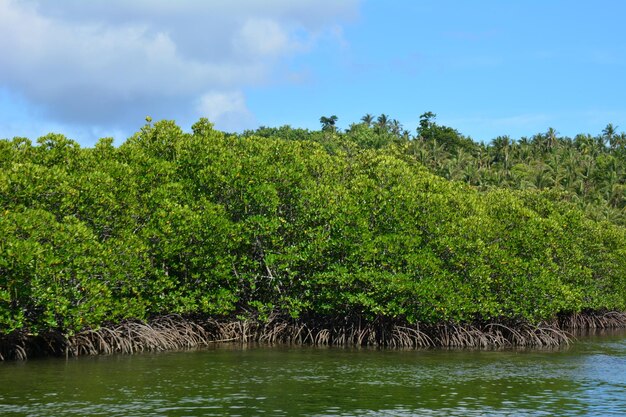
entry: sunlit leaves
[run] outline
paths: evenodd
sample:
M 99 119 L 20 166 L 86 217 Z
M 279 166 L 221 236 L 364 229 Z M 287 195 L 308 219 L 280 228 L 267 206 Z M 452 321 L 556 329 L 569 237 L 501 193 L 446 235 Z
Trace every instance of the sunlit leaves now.
M 626 309 L 626 233 L 614 223 L 596 221 L 603 216 L 592 203 L 584 213 L 564 190 L 538 191 L 548 186 L 572 184 L 588 195 L 604 195 L 616 207 L 623 203 L 618 156 L 595 158 L 582 178 L 577 167 L 569 177 L 557 164 L 570 164 L 572 155 L 530 162 L 532 144 L 498 143 L 497 153 L 477 145 L 473 148 L 454 130 L 435 125 L 430 116 L 423 119 L 420 132 L 427 136 L 409 143 L 386 121 L 375 129 L 365 123 L 352 126 L 348 132 L 264 128 L 238 136 L 217 131 L 203 118 L 186 134 L 171 121 L 149 123 L 119 148 L 106 138 L 89 150 L 60 135 L 46 135 L 33 146 L 27 139 L 0 142 L 0 332 L 58 329 L 68 333 L 123 319 L 145 319 L 154 315 L 171 313 L 266 318 L 275 313 L 295 318 L 316 317 L 344 320 L 391 320 L 435 324 L 446 322 L 517 321 L 535 322 L 552 319 L 558 314 L 587 310 Z M 612 184 L 606 189 L 590 190 L 590 182 Z M 496 184 L 532 189 L 518 191 L 487 186 Z M 472 186 L 438 177 L 427 168 L 451 179 L 469 181 Z M 551 153 L 564 146 L 553 137 Z M 592 138 L 579 146 L 597 146 Z

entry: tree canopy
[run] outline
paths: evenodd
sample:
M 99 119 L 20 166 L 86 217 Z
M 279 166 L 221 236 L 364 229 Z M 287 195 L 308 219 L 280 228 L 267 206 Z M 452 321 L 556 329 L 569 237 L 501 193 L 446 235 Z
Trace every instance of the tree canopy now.
M 169 313 L 266 318 L 273 311 L 287 316 L 398 321 L 429 324 L 498 321 L 535 323 L 582 311 L 626 310 L 625 137 L 610 125 L 599 136 L 559 137 L 555 131 L 517 140 L 502 136 L 487 144 L 473 142 L 452 128 L 436 125 L 432 112 L 423 114 L 415 137 L 399 127 L 394 129 L 388 116 L 368 116 L 342 133 L 335 128 L 336 116 L 321 119 L 322 131 L 266 127 L 240 134 L 224 134 L 203 118 L 187 134 L 172 121 L 149 122 L 118 148 L 107 137 L 88 149 L 57 133 L 44 136 L 34 144 L 24 137 L 0 141 L 0 332 L 41 333 L 55 328 L 68 334 L 128 318 L 143 319 Z

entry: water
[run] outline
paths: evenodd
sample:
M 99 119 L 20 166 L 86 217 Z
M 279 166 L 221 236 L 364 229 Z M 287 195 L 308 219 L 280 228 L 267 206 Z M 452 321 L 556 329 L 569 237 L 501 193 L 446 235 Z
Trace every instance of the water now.
M 549 351 L 386 350 L 295 347 L 262 347 L 220 346 L 202 351 L 57 359 L 47 359 L 0 363 L 0 416 L 215 416 L 219 415 L 262 416 L 379 416 L 477 416 L 482 415 L 577 416 L 626 416 L 626 331 L 605 336 L 585 338 L 568 348 Z

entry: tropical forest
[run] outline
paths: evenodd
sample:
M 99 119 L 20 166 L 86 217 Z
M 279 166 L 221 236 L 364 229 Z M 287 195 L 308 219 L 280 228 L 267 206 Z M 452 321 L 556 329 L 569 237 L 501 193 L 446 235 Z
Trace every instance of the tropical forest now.
M 567 343 L 574 328 L 626 326 L 626 135 L 610 123 L 601 133 L 562 137 L 554 128 L 527 138 L 498 137 L 486 142 L 476 141 L 453 128 L 438 124 L 435 113 L 425 112 L 410 130 L 388 115 L 366 115 L 346 129 L 338 129 L 336 116 L 321 117 L 319 131 L 282 126 L 231 133 L 216 130 L 208 119 L 200 119 L 187 133 L 173 121 L 147 121 L 140 130 L 117 147 L 112 138 L 102 138 L 90 148 L 60 134 L 49 134 L 34 141 L 20 137 L 0 140 L 0 359 L 15 359 L 45 354 L 74 355 L 181 348 L 223 341 L 405 347 L 452 346 L 541 346 Z

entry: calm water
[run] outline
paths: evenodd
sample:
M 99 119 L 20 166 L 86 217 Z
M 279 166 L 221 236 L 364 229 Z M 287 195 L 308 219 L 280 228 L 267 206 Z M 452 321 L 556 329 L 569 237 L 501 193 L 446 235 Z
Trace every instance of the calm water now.
M 0 363 L 0 416 L 84 416 L 91 415 L 116 416 L 285 415 L 332 416 L 336 415 L 387 416 L 569 415 L 626 416 L 626 332 L 605 336 L 582 339 L 571 347 L 555 351 L 482 351 L 436 350 L 414 351 L 363 349 L 263 347 L 248 348 L 223 346 L 201 351 L 84 358 L 32 360 L 25 362 Z

